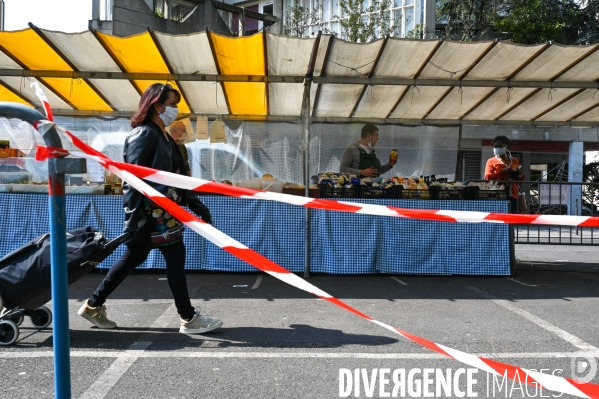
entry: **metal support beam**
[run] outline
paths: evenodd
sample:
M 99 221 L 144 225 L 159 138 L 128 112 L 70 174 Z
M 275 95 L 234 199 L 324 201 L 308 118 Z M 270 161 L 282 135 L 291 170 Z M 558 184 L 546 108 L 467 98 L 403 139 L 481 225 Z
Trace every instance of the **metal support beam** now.
M 67 169 L 68 166 L 77 166 L 69 163 L 65 159 L 55 158 L 49 161 L 48 175 L 51 251 L 51 285 L 53 320 L 54 374 L 55 397 L 62 399 L 71 399 L 69 326 L 68 311 L 68 278 L 67 269 L 65 196 L 64 173 L 85 173 L 85 168 L 76 170 Z M 20 119 L 32 125 L 38 121 L 46 119 L 42 114 L 24 105 L 13 103 L 0 103 L 0 117 Z M 62 148 L 62 144 L 56 129 L 52 128 L 42 135 L 46 146 Z
M 277 23 L 279 20 L 277 17 L 269 14 L 263 14 L 249 10 L 222 2 L 214 0 L 212 0 L 213 6 L 217 9 L 233 13 L 238 14 L 244 13 L 246 17 L 265 22 Z
M 92 0 L 92 20 L 100 20 L 100 0 Z
M 303 171 L 303 180 L 305 188 L 305 198 L 309 197 L 310 183 L 310 173 L 309 168 L 310 162 L 309 158 L 310 150 L 310 136 L 311 114 L 311 100 L 310 96 L 311 90 L 311 84 L 318 50 L 320 43 L 322 32 L 319 30 L 312 49 L 310 61 L 306 73 L 306 77 L 304 81 L 304 90 L 300 115 L 301 123 L 302 145 Z M 304 277 L 309 277 L 310 271 L 310 254 L 311 250 L 310 243 L 310 210 L 307 206 L 305 210 L 305 254 Z
M 246 31 L 245 26 L 246 28 L 246 12 L 245 8 L 242 8 L 240 13 L 238 14 L 239 16 L 239 36 L 245 36 Z
M 99 71 L 66 71 L 44 70 L 0 69 L 0 76 L 9 76 L 43 78 L 119 79 L 123 80 L 161 80 L 184 81 L 237 82 L 299 83 L 303 83 L 305 76 L 279 76 L 245 75 L 195 74 L 107 72 Z M 599 85 L 597 81 L 512 81 L 478 80 L 430 79 L 382 78 L 315 76 L 311 83 L 320 84 L 382 85 L 402 85 L 460 87 L 533 88 L 574 89 L 598 89 Z
M 304 91 L 302 103 L 301 118 L 302 146 L 303 172 L 303 182 L 305 186 L 305 196 L 309 198 L 310 176 L 309 166 L 310 162 L 309 156 L 310 150 L 310 124 L 311 116 L 310 103 L 311 79 L 307 77 L 304 84 Z M 310 210 L 307 206 L 304 211 L 305 213 L 305 260 L 304 277 L 309 277 L 310 273 Z
M 584 142 L 569 142 L 568 169 L 568 182 L 583 182 L 584 151 Z M 581 211 L 582 203 L 582 185 L 571 185 L 568 206 L 568 214 L 578 216 L 582 215 Z
M 423 0 L 424 5 L 423 18 L 424 28 L 425 34 L 424 39 L 435 39 L 436 33 L 436 0 Z
M 442 119 L 421 119 L 358 117 L 324 117 L 312 116 L 310 122 L 325 123 L 364 123 L 396 125 L 401 126 L 457 126 L 462 125 L 469 126 L 524 126 L 555 127 L 559 126 L 568 127 L 595 127 L 599 126 L 599 120 L 595 121 L 577 121 L 573 120 L 567 121 L 493 120 Z M 190 113 L 188 114 L 180 114 L 181 117 L 196 117 L 200 116 L 212 119 L 220 118 L 227 120 L 263 121 L 276 122 L 301 123 L 301 116 L 293 115 L 259 115 Z M 58 110 L 53 110 L 54 115 L 77 117 L 85 117 L 89 116 L 100 117 L 115 117 L 130 118 L 133 114 L 133 112 L 81 110 Z

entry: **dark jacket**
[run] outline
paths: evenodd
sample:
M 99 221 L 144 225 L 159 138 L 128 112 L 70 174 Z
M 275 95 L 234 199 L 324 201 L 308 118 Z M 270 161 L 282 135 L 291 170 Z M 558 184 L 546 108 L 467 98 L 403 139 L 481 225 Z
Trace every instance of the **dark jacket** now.
M 125 140 L 124 151 L 124 162 L 169 172 L 187 175 L 187 166 L 178 150 L 175 142 L 169 135 L 165 136 L 159 126 L 148 120 L 133 130 Z M 137 191 L 127 183 L 123 181 L 123 203 L 125 215 L 124 224 L 124 232 L 133 232 L 133 237 L 127 244 L 150 246 L 150 232 L 153 226 L 149 226 L 148 219 L 144 207 L 144 195 Z M 146 183 L 166 196 L 171 187 L 151 182 Z M 181 195 L 183 190 L 180 190 Z

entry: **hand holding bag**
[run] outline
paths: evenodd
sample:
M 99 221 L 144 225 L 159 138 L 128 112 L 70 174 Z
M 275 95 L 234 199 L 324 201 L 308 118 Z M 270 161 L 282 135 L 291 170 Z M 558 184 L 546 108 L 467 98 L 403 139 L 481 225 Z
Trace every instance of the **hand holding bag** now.
M 518 208 L 520 213 L 524 213 L 524 212 L 528 211 L 526 196 L 524 192 L 520 191 L 519 194 L 518 199 L 518 203 L 519 207 Z

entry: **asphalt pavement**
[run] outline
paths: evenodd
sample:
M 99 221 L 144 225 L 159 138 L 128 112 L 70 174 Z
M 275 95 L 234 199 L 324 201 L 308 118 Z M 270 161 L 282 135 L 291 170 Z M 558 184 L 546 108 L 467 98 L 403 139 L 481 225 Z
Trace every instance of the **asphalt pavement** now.
M 133 272 L 107 302 L 108 316 L 119 324 L 118 330 L 98 330 L 75 313 L 103 277 L 100 273 L 89 274 L 69 288 L 72 398 L 317 398 L 402 396 L 401 384 L 394 385 L 391 376 L 425 371 L 458 373 L 467 366 L 436 353 L 346 311 L 261 273 L 239 274 L 203 272 L 188 273 L 188 282 L 194 305 L 202 306 L 202 312 L 225 321 L 223 327 L 211 334 L 188 336 L 178 333 L 179 322 L 163 272 Z M 554 375 L 584 377 L 599 356 L 599 335 L 595 326 L 599 317 L 599 271 L 593 247 L 516 246 L 517 269 L 511 277 L 425 276 L 386 275 L 348 276 L 314 275 L 309 282 L 380 321 L 454 349 Z M 0 347 L 0 373 L 3 377 L 1 398 L 45 398 L 54 396 L 51 329 L 38 331 L 25 319 L 18 342 L 10 347 Z M 449 395 L 433 381 L 431 397 L 472 397 L 561 397 L 554 392 L 493 379 L 488 373 L 473 370 L 469 378 L 457 378 Z M 404 397 L 425 397 L 423 379 L 419 388 L 406 379 Z M 390 383 L 379 388 L 381 373 L 388 368 Z M 599 384 L 599 372 L 591 380 Z M 372 376 L 379 377 L 371 387 Z M 468 382 L 473 394 L 467 395 Z

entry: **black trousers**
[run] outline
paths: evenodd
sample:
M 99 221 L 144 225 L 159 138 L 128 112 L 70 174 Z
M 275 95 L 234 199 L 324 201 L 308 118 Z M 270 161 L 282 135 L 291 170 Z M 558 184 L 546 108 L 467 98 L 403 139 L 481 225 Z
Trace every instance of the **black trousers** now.
M 510 196 L 509 200 L 510 202 L 510 213 L 517 214 L 518 212 L 518 198 L 513 198 L 515 197 Z
M 164 257 L 167 265 L 166 269 L 168 283 L 174 299 L 176 308 L 181 318 L 186 319 L 191 319 L 194 315 L 194 310 L 189 297 L 185 272 L 184 268 L 185 264 L 185 247 L 181 238 L 178 242 L 158 248 Z M 134 268 L 142 264 L 146 259 L 151 249 L 143 246 L 131 245 L 127 245 L 124 255 L 116 263 L 112 265 L 103 281 L 93 293 L 88 302 L 90 306 L 95 307 L 103 305 L 108 297 L 130 273 Z

